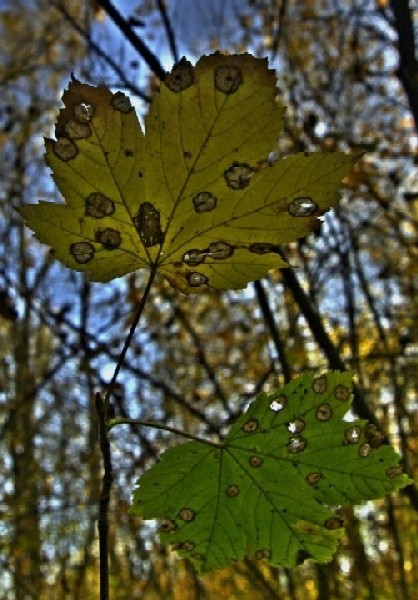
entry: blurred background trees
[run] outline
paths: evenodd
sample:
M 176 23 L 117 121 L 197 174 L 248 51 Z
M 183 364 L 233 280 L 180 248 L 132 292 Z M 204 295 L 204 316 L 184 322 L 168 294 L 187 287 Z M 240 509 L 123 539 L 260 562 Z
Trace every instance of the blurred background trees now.
M 345 183 L 339 207 L 326 217 L 317 234 L 283 249 L 292 267 L 236 292 L 204 294 L 187 299 L 159 281 L 128 356 L 114 398 L 117 415 L 160 419 L 204 436 L 223 434 L 257 391 L 285 382 L 306 369 L 349 368 L 356 374 L 355 412 L 377 422 L 401 453 L 408 473 L 415 476 L 418 429 L 418 162 L 416 29 L 418 9 L 412 0 L 202 0 L 136 1 L 4 0 L 0 4 L 0 154 L 2 161 L 0 198 L 0 598 L 7 600 L 86 600 L 98 598 L 97 506 L 101 472 L 93 397 L 109 380 L 146 278 L 141 272 L 106 285 L 93 284 L 55 262 L 24 226 L 15 209 L 22 202 L 60 199 L 43 161 L 43 135 L 51 136 L 62 92 L 72 73 L 80 79 L 128 91 L 142 116 L 165 71 L 184 53 L 191 59 L 215 50 L 249 52 L 268 57 L 278 76 L 278 94 L 288 105 L 285 133 L 275 149 L 278 157 L 298 151 L 364 150 L 366 154 Z M 414 599 L 418 591 L 417 559 L 418 495 L 413 485 L 392 497 L 343 511 L 348 530 L 335 559 L 327 566 L 307 564 L 291 572 L 248 561 L 199 580 L 189 565 L 158 544 L 154 527 L 126 514 L 134 481 L 174 439 L 166 433 L 133 427 L 120 427 L 111 432 L 116 476 L 111 509 L 111 599 L 343 599 Z

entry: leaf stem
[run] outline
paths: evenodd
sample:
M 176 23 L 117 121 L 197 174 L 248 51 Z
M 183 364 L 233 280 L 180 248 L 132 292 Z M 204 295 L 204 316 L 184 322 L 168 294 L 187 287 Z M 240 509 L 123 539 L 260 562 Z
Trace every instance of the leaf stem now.
M 157 272 L 157 267 L 155 264 L 150 271 L 149 277 L 133 321 L 125 341 L 124 346 L 118 359 L 118 361 L 104 398 L 104 409 L 107 416 L 110 397 L 113 391 L 116 381 L 132 339 L 133 336 L 142 314 L 146 302 L 154 280 Z
M 108 431 L 117 425 L 130 424 L 135 424 L 167 431 L 181 436 L 216 448 L 223 449 L 224 445 L 195 435 L 182 430 L 157 421 L 144 420 L 140 419 L 118 418 L 108 419 L 107 426 Z

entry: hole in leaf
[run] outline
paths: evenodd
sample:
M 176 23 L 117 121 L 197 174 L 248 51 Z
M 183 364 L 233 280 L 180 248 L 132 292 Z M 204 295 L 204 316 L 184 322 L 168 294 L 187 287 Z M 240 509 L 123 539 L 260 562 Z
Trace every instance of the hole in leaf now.
M 290 437 L 289 442 L 287 446 L 289 453 L 295 454 L 303 452 L 307 445 L 307 441 L 301 436 L 297 435 L 293 435 L 295 436 Z
M 240 490 L 238 486 L 233 484 L 234 485 L 230 485 L 226 490 L 226 492 L 227 496 L 232 497 L 236 497 L 240 494 Z
M 243 82 L 243 77 L 240 69 L 235 66 L 229 65 L 220 66 L 215 69 L 214 76 L 214 82 L 215 88 L 222 92 L 226 94 L 231 94 L 237 91 Z
M 195 511 L 189 508 L 185 508 L 181 509 L 178 515 L 180 519 L 184 521 L 189 522 L 194 520 L 196 515 Z
M 81 139 L 89 137 L 91 134 L 91 129 L 88 123 L 81 123 L 75 120 L 70 119 L 66 124 L 65 129 L 66 133 L 70 139 Z
M 113 95 L 110 103 L 113 108 L 118 111 L 125 114 L 129 113 L 133 108 L 129 97 L 125 94 L 119 91 Z
M 95 250 L 93 245 L 89 242 L 78 242 L 70 245 L 70 253 L 78 264 L 85 264 L 92 260 L 94 257 Z
M 247 164 L 243 163 L 234 162 L 229 169 L 224 172 L 224 177 L 228 186 L 234 190 L 241 190 L 245 188 L 249 185 L 251 177 L 254 173 L 254 169 Z
M 201 285 L 207 284 L 208 280 L 208 279 L 205 275 L 198 272 L 192 272 L 187 275 L 187 279 L 190 286 L 193 287 L 198 287 Z
M 59 137 L 54 143 L 54 152 L 58 158 L 65 162 L 69 161 L 73 159 L 77 156 L 78 152 L 78 148 L 71 140 L 66 137 Z
M 316 418 L 320 421 L 327 421 L 331 418 L 333 413 L 331 408 L 329 404 L 327 403 L 323 403 L 325 404 L 321 404 L 317 407 L 316 414 Z
M 217 204 L 217 198 L 213 196 L 210 192 L 205 191 L 203 192 L 199 192 L 193 199 L 194 206 L 195 212 L 200 213 L 213 211 Z
M 112 228 L 104 228 L 106 229 L 96 231 L 95 237 L 98 242 L 102 244 L 103 247 L 107 250 L 113 250 L 117 249 L 120 245 L 121 241 L 121 236 L 120 232 Z
M 311 472 L 313 473 L 309 473 L 306 477 L 307 482 L 311 485 L 314 485 L 319 482 L 321 478 L 321 474 L 318 472 Z
M 361 436 L 361 429 L 359 426 L 355 426 L 346 430 L 345 435 L 345 439 L 350 443 L 358 443 Z
M 313 201 L 310 197 L 305 196 L 301 196 L 294 199 L 288 206 L 288 211 L 292 216 L 299 217 L 307 217 L 313 215 L 317 211 L 318 207 Z
M 144 246 L 148 248 L 161 243 L 163 239 L 163 235 L 160 222 L 160 212 L 149 202 L 145 202 L 140 205 L 138 212 L 133 219 L 135 227 Z
M 279 395 L 277 399 L 274 400 L 270 403 L 269 408 L 275 412 L 278 412 L 282 410 L 287 404 L 287 399 L 285 395 L 281 394 L 282 395 Z
M 194 266 L 202 263 L 206 259 L 207 253 L 206 251 L 197 249 L 189 249 L 183 256 L 183 261 L 190 265 Z
M 278 251 L 278 247 L 273 244 L 269 243 L 260 242 L 258 243 L 254 243 L 249 246 L 249 251 L 253 253 L 262 255 L 264 254 L 277 252 Z
M 263 464 L 263 460 L 261 457 L 254 455 L 249 458 L 249 462 L 250 466 L 254 468 L 258 468 Z
M 229 244 L 225 242 L 214 242 L 209 245 L 208 252 L 208 257 L 218 260 L 226 259 L 232 255 L 235 249 Z
M 75 106 L 74 111 L 74 118 L 80 123 L 85 123 L 89 122 L 92 118 L 94 114 L 95 110 L 91 104 L 85 103 L 81 103 Z
M 172 91 L 176 93 L 183 91 L 192 85 L 194 81 L 194 73 L 192 65 L 184 56 L 178 63 L 174 65 L 171 72 L 166 76 L 165 83 L 168 88 Z
M 344 401 L 348 400 L 350 395 L 350 391 L 347 387 L 340 384 L 336 386 L 334 391 L 334 395 L 337 400 Z
M 313 391 L 316 393 L 320 394 L 324 393 L 327 389 L 327 378 L 325 375 L 321 375 L 313 380 L 312 387 Z
M 243 431 L 246 433 L 251 433 L 255 431 L 259 428 L 259 423 L 257 419 L 249 419 L 242 427 Z
M 358 450 L 358 453 L 360 457 L 365 457 L 369 456 L 372 450 L 372 448 L 369 443 L 365 443 L 361 445 Z
M 85 215 L 90 216 L 94 218 L 103 218 L 109 216 L 113 214 L 115 210 L 115 204 L 111 199 L 104 195 L 99 192 L 94 192 L 89 195 L 85 200 Z
M 299 433 L 303 431 L 305 427 L 305 422 L 302 420 L 297 418 L 292 421 L 288 423 L 288 429 L 290 433 L 295 434 Z

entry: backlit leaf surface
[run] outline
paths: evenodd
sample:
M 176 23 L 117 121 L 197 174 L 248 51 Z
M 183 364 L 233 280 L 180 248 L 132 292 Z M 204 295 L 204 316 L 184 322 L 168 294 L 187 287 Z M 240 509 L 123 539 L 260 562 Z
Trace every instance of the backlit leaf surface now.
M 66 204 L 41 203 L 22 207 L 22 215 L 41 241 L 51 246 L 57 258 L 71 268 L 87 272 L 93 281 L 106 281 L 141 268 L 156 268 L 174 286 L 185 292 L 197 292 L 208 286 L 221 289 L 239 288 L 284 264 L 278 253 L 279 245 L 306 235 L 319 224 L 318 217 L 337 201 L 340 183 L 358 157 L 337 153 L 292 156 L 272 164 L 267 160 L 281 133 L 284 109 L 276 100 L 275 73 L 267 68 L 267 61 L 247 54 L 227 56 L 216 54 L 200 58 L 195 67 L 183 58 L 173 69 L 154 97 L 146 121 L 145 137 L 129 98 L 120 92 L 113 93 L 104 86 L 94 87 L 73 80 L 63 96 L 63 106 L 56 127 L 56 140 L 46 140 L 46 159 Z
M 362 419 L 350 422 L 342 420 L 351 404 L 351 376 L 347 373 L 331 372 L 316 378 L 307 373 L 273 394 L 261 394 L 252 403 L 246 413 L 237 420 L 219 448 L 193 441 L 167 450 L 159 462 L 138 480 L 139 487 L 135 490 L 131 512 L 147 519 L 159 518 L 161 541 L 173 544 L 180 554 L 191 559 L 198 570 L 208 571 L 224 567 L 246 556 L 267 560 L 270 564 L 293 567 L 308 558 L 323 562 L 330 561 L 344 527 L 335 507 L 378 497 L 407 485 L 409 479 L 401 470 L 396 452 L 385 443 L 383 434 Z

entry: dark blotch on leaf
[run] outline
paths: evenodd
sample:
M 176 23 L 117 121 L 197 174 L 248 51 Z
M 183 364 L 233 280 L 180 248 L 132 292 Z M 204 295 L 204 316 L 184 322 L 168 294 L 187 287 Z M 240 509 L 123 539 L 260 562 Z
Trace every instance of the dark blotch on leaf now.
M 237 91 L 243 82 L 243 77 L 241 72 L 239 68 L 235 66 L 231 65 L 226 65 L 222 66 L 218 66 L 215 70 L 214 75 L 214 84 L 216 89 L 223 93 L 228 95 L 233 93 Z
M 89 216 L 98 219 L 110 216 L 114 213 L 115 209 L 115 204 L 111 199 L 104 195 L 99 192 L 94 192 L 89 195 L 85 200 L 85 216 Z
M 70 253 L 78 264 L 86 264 L 94 258 L 95 249 L 93 245 L 89 242 L 78 242 L 70 245 Z
M 95 237 L 97 242 L 101 243 L 103 247 L 107 250 L 115 250 L 120 246 L 121 242 L 121 236 L 120 232 L 114 229 L 109 227 L 102 230 L 96 231 Z
M 129 113 L 133 108 L 130 101 L 129 97 L 122 92 L 118 91 L 113 96 L 110 103 L 113 108 L 118 111 L 125 114 Z
M 262 255 L 270 253 L 277 253 L 279 249 L 280 248 L 276 245 L 270 243 L 258 242 L 259 243 L 254 243 L 249 246 L 249 251 L 256 254 Z
M 209 212 L 215 209 L 217 204 L 217 198 L 213 196 L 210 192 L 204 191 L 198 193 L 193 199 L 194 208 L 197 213 Z
M 325 521 L 325 526 L 328 530 L 332 530 L 341 528 L 343 526 L 344 522 L 341 518 L 334 516 L 335 517 L 331 517 Z
M 133 219 L 135 227 L 144 246 L 148 248 L 160 244 L 163 240 L 163 235 L 160 222 L 160 213 L 151 202 L 145 202 L 140 205 L 138 212 Z
M 254 173 L 254 169 L 247 164 L 243 163 L 234 162 L 224 173 L 224 177 L 228 186 L 229 187 L 234 190 L 240 190 L 245 189 L 249 185 L 251 177 Z

